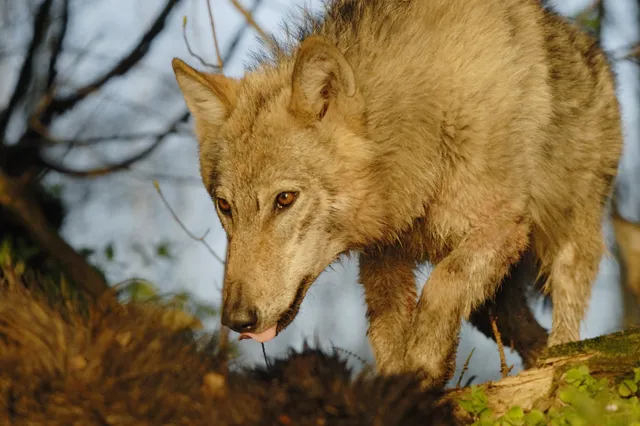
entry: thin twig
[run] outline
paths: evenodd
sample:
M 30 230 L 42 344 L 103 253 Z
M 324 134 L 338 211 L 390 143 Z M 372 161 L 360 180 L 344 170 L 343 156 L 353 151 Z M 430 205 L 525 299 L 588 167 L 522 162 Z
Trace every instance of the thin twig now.
M 468 356 L 464 364 L 458 381 L 456 387 L 458 390 L 461 386 L 462 381 L 464 377 L 464 376 L 468 369 L 470 361 L 475 350 L 475 346 Z
M 247 22 L 240 30 L 236 32 L 235 36 L 232 38 L 228 48 L 228 53 L 223 58 L 223 62 L 226 63 L 230 62 L 231 56 L 229 53 L 236 51 L 238 47 L 244 33 L 250 26 Z M 254 14 L 262 4 L 263 4 L 264 0 L 255 0 L 249 12 L 250 14 Z
M 188 39 L 186 30 L 188 21 L 187 16 L 183 16 L 183 38 L 188 51 L 191 55 L 200 61 L 203 66 L 218 69 L 218 66 L 215 65 L 208 62 L 199 55 L 192 49 Z
M 55 83 L 56 77 L 58 73 L 57 65 L 60 58 L 68 28 L 69 16 L 69 4 L 70 0 L 62 0 L 62 12 L 60 28 L 53 46 L 49 63 L 49 69 L 47 79 L 47 89 L 51 91 Z
M 464 387 L 469 387 L 472 383 L 477 377 L 477 375 L 471 375 L 468 380 L 465 382 Z
M 212 33 L 216 54 L 217 59 L 219 68 L 222 69 L 224 65 L 222 57 L 220 51 L 214 21 L 211 5 L 211 0 L 206 0 L 207 7 L 208 11 Z
M 265 361 L 266 367 L 268 368 L 270 367 L 264 343 L 261 343 L 262 347 L 263 356 Z
M 0 112 L 0 137 L 4 137 L 9 122 L 13 113 L 26 94 L 32 81 L 34 74 L 34 64 L 36 53 L 39 48 L 46 40 L 47 28 L 47 24 L 52 4 L 52 0 L 45 0 L 40 4 L 33 23 L 33 36 L 29 46 L 19 73 L 18 79 L 8 103 L 5 109 Z
M 603 40 L 602 39 L 602 33 L 604 24 L 606 9 L 605 11 L 604 1 L 600 0 L 598 0 L 596 3 L 595 7 L 597 7 L 597 11 L 599 22 L 598 21 L 597 36 L 599 41 Z
M 205 238 L 208 233 L 208 230 L 202 237 L 198 237 L 188 230 L 173 209 L 166 199 L 157 180 L 153 182 L 155 188 L 162 200 L 164 205 L 165 205 L 172 215 L 174 219 L 190 238 L 196 241 L 200 242 L 206 247 L 213 257 L 217 260 L 222 264 L 224 264 L 224 260 L 217 254 L 214 251 L 211 247 L 206 241 Z
M 152 45 L 164 28 L 168 17 L 175 7 L 179 4 L 181 0 L 167 0 L 164 7 L 138 42 L 131 51 L 109 70 L 84 86 L 74 91 L 74 93 L 66 97 L 53 99 L 42 114 L 41 121 L 47 126 L 54 115 L 60 115 L 73 107 L 79 102 L 91 94 L 99 90 L 113 78 L 124 75 L 141 62 L 150 50 Z
M 159 147 L 168 135 L 173 134 L 181 123 L 187 121 L 189 117 L 189 112 L 187 111 L 174 121 L 168 129 L 162 134 L 156 137 L 155 141 L 141 152 L 121 162 L 114 164 L 87 170 L 79 170 L 66 167 L 62 165 L 56 164 L 45 158 L 41 158 L 40 160 L 44 166 L 60 173 L 76 177 L 95 177 L 107 175 L 119 171 L 127 169 L 134 164 L 144 159 Z
M 94 146 L 101 143 L 111 143 L 136 141 L 144 139 L 155 138 L 166 136 L 167 134 L 166 130 L 159 132 L 145 132 L 121 134 L 114 134 L 72 139 L 58 139 L 46 134 L 41 134 L 40 137 L 28 138 L 24 139 L 24 142 L 43 142 L 48 145 L 66 145 L 78 147 L 87 147 Z M 174 132 L 176 135 L 178 132 Z
M 245 18 L 247 22 L 260 36 L 263 40 L 270 44 L 273 44 L 273 40 L 267 34 L 253 18 L 253 13 L 245 8 L 236 0 L 230 0 L 234 6 Z
M 342 352 L 354 358 L 359 361 L 362 365 L 363 367 L 367 367 L 368 365 L 366 361 L 364 359 L 353 352 L 349 350 L 338 347 L 334 345 L 332 345 L 333 350 L 337 352 Z
M 506 359 L 503 342 L 502 341 L 502 337 L 498 329 L 496 319 L 493 315 L 490 315 L 490 320 L 495 340 L 497 344 L 499 352 L 501 368 L 501 373 L 503 378 L 507 377 L 511 371 L 513 367 L 507 365 Z

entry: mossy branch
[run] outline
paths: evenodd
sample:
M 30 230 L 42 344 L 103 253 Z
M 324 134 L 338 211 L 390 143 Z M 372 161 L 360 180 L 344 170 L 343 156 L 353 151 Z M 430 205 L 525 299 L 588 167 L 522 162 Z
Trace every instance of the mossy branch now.
M 477 387 L 487 397 L 487 406 L 495 416 L 502 416 L 514 407 L 519 407 L 526 412 L 534 409 L 544 412 L 557 402 L 557 391 L 562 382 L 563 374 L 573 367 L 586 366 L 593 379 L 605 379 L 614 384 L 620 381 L 636 368 L 640 367 L 640 327 L 578 342 L 548 348 L 542 355 L 535 368 L 528 369 L 516 375 L 507 377 L 499 381 L 486 383 Z M 470 389 L 464 388 L 450 391 L 444 399 L 448 401 L 459 401 L 469 396 Z M 473 417 L 461 407 L 457 407 L 456 416 L 462 423 L 472 423 Z

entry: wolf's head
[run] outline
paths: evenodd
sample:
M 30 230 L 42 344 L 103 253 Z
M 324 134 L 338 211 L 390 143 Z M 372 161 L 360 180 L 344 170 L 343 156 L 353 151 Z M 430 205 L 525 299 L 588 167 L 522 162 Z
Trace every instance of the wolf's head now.
M 228 237 L 227 263 L 223 291 L 222 323 L 234 330 L 262 341 L 272 338 L 292 321 L 310 285 L 324 269 L 354 242 L 353 231 L 358 213 L 372 190 L 369 170 L 373 154 L 364 137 L 364 104 L 352 68 L 340 51 L 319 36 L 311 36 L 304 41 L 291 59 L 284 60 L 276 67 L 263 67 L 238 80 L 215 74 L 200 73 L 176 58 L 173 63 L 176 78 L 195 121 L 200 150 L 200 164 L 203 181 L 214 201 L 219 217 Z

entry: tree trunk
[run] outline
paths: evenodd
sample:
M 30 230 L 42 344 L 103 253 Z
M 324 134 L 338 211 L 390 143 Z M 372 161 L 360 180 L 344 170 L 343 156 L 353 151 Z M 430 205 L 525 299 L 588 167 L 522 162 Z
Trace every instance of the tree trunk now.
M 59 263 L 70 279 L 90 296 L 96 298 L 109 288 L 107 283 L 101 273 L 88 263 L 86 259 L 69 245 L 48 222 L 37 203 L 35 203 L 23 189 L 24 184 L 21 180 L 10 177 L 0 169 L 0 204 L 8 208 L 24 226 L 35 240 L 47 251 L 49 255 Z

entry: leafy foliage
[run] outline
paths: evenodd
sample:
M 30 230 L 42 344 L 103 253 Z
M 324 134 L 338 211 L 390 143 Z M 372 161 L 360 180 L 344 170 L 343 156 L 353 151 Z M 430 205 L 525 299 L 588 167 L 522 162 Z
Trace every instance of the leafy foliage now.
M 640 403 L 638 399 L 640 382 L 640 368 L 635 368 L 632 373 L 614 385 L 604 378 L 596 379 L 591 375 L 586 364 L 567 370 L 560 379 L 560 385 L 554 396 L 554 404 L 545 412 L 535 409 L 525 413 L 521 407 L 512 407 L 502 416 L 496 417 L 489 407 L 487 398 L 482 389 L 472 385 L 469 395 L 459 401 L 459 406 L 474 417 L 476 426 L 540 426 L 544 425 L 559 426 L 588 426 L 592 425 L 615 426 L 640 426 Z
M 43 254 L 41 249 L 31 243 L 27 239 L 10 235 L 0 239 L 0 283 L 3 279 L 15 283 L 26 283 L 38 285 L 48 297 L 53 299 L 78 300 L 80 296 L 75 287 L 70 282 L 54 261 Z M 33 267 L 35 262 L 38 267 Z
M 174 293 L 161 293 L 157 286 L 147 281 L 139 279 L 133 279 L 122 284 L 116 287 L 120 297 L 125 300 L 137 303 L 148 303 L 154 305 L 161 305 L 165 312 L 165 320 L 172 322 L 179 322 L 193 329 L 203 329 L 203 321 L 212 319 L 218 315 L 217 310 L 209 304 L 200 301 L 192 294 L 186 291 L 182 291 Z

